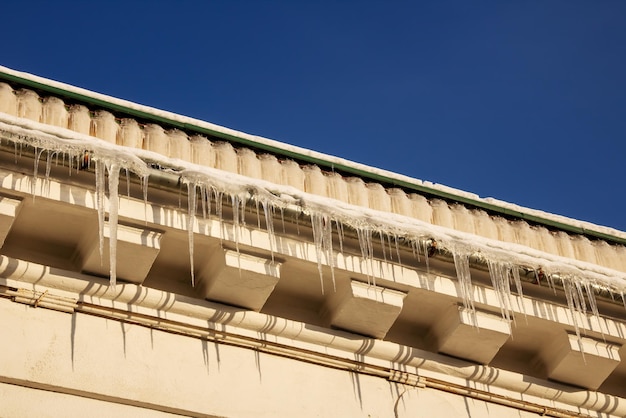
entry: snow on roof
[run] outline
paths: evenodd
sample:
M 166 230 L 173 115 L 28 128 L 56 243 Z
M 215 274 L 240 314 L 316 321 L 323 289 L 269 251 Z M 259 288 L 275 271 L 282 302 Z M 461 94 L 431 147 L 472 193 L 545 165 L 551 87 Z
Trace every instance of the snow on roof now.
M 166 121 L 176 125 L 208 131 L 216 135 L 221 136 L 292 158 L 297 158 L 329 167 L 344 168 L 363 177 L 398 185 L 453 200 L 505 214 L 521 214 L 524 218 L 533 222 L 556 225 L 577 233 L 586 233 L 604 238 L 609 238 L 622 243 L 626 242 L 626 232 L 607 227 L 509 203 L 490 197 L 484 198 L 474 194 L 439 184 L 429 182 L 322 153 L 224 127 L 197 119 L 116 98 L 42 77 L 0 66 L 0 77 L 15 82 L 28 84 L 32 87 L 63 92 L 71 96 L 86 99 L 124 111 Z

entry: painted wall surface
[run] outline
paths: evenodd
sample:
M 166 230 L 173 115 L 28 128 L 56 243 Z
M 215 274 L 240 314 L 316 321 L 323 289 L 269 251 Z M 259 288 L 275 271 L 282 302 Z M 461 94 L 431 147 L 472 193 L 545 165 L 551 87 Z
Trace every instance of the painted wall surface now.
M 431 389 L 422 389 L 391 382 L 381 378 L 334 369 L 256 351 L 150 329 L 145 327 L 82 314 L 69 314 L 17 304 L 3 298 L 0 302 L 0 326 L 3 330 L 0 348 L 3 360 L 0 364 L 0 414 L 5 417 L 111 416 L 158 417 L 176 415 L 246 417 L 409 417 L 436 416 L 479 417 L 486 416 L 511 417 L 534 416 L 528 413 Z

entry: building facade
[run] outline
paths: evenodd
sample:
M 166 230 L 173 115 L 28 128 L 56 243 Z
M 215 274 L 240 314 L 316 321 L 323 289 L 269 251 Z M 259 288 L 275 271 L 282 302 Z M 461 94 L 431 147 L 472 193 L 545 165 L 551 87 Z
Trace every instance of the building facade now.
M 626 233 L 469 194 L 69 86 L 0 67 L 0 322 L 5 335 L 0 341 L 0 415 L 10 417 L 44 416 L 375 417 L 433 417 L 626 416 L 626 365 L 622 360 L 626 335 Z

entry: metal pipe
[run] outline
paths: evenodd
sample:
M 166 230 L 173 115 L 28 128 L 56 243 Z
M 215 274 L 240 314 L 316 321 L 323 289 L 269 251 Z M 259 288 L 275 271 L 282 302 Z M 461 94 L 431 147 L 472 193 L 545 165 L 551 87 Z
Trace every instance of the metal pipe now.
M 500 405 L 546 416 L 550 416 L 560 418 L 589 417 L 589 416 L 551 407 L 548 407 L 525 401 L 511 398 L 470 388 L 430 379 L 424 379 L 425 387 L 441 390 L 450 393 Z

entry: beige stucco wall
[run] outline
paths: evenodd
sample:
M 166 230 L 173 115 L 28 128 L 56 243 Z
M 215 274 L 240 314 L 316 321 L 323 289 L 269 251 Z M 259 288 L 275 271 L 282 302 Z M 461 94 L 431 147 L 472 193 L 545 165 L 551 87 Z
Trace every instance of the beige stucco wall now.
M 83 314 L 69 314 L 13 303 L 7 299 L 0 299 L 0 326 L 3 330 L 3 337 L 0 341 L 0 400 L 0 415 L 4 417 L 55 416 L 134 416 L 156 417 L 169 416 L 163 412 L 195 416 L 259 417 L 375 417 L 468 416 L 516 417 L 533 415 L 432 389 L 411 387 L 376 377 L 344 371 L 256 351 L 150 329 L 146 327 Z

